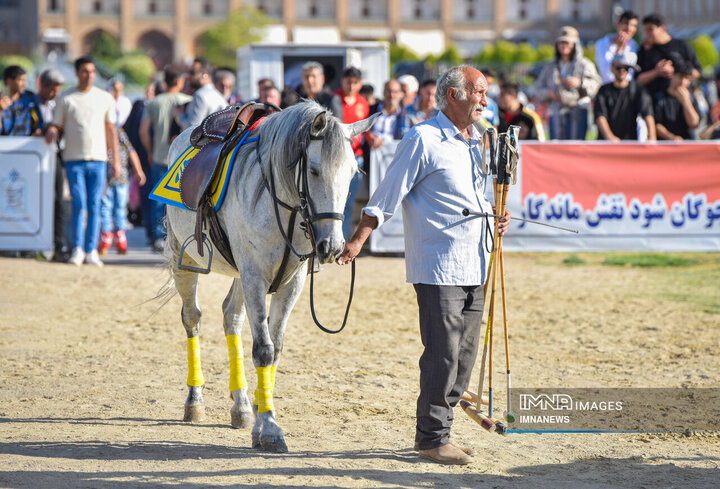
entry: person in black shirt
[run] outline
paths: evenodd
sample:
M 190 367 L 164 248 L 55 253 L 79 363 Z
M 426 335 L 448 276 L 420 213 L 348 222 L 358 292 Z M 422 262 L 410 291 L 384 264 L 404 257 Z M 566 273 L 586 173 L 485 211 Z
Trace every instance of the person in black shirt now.
M 628 72 L 631 68 L 637 72 L 639 68 L 634 63 L 633 54 L 627 52 L 614 56 L 611 65 L 611 70 L 615 78 L 614 82 L 603 85 L 600 89 L 594 103 L 595 119 L 601 139 L 613 141 L 638 139 L 636 118 L 640 116 L 644 119 L 648 129 L 648 140 L 656 140 L 655 122 L 651 97 L 637 81 L 627 79 Z
M 536 140 L 545 141 L 545 136 L 542 121 L 538 114 L 522 105 L 518 99 L 519 87 L 518 83 L 506 82 L 501 85 L 498 101 L 499 117 L 498 133 L 505 133 L 511 125 L 520 126 L 519 139 L 524 140 Z
M 666 91 L 657 93 L 653 98 L 656 123 L 656 130 L 658 139 L 677 140 L 692 139 L 691 129 L 697 128 L 700 122 L 699 111 L 697 104 L 689 90 L 693 70 L 691 66 L 674 56 L 672 60 L 675 72 Z
M 642 71 L 637 77 L 638 81 L 643 84 L 653 98 L 658 93 L 667 90 L 676 68 L 671 61 L 673 57 L 678 58 L 690 64 L 692 78 L 696 79 L 700 77 L 701 66 L 694 50 L 686 40 L 672 38 L 667 31 L 664 18 L 658 14 L 650 14 L 643 18 L 644 36 L 644 42 L 638 54 L 638 63 Z

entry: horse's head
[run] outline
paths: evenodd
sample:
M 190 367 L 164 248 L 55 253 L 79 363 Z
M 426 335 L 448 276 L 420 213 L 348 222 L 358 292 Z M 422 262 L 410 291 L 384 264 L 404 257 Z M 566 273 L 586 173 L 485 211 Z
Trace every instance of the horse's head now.
M 308 133 L 309 142 L 307 146 L 306 177 L 307 193 L 315 242 L 315 246 L 318 260 L 322 263 L 332 262 L 343 250 L 345 242 L 342 230 L 342 218 L 347 201 L 351 182 L 358 170 L 357 161 L 351 147 L 352 138 L 370 129 L 376 117 L 372 117 L 352 124 L 344 124 L 323 110 L 315 114 Z

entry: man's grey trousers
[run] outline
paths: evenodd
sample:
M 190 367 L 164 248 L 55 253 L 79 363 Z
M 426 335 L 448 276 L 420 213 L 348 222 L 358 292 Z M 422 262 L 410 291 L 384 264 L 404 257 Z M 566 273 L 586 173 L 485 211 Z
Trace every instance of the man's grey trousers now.
M 420 393 L 417 403 L 417 418 L 416 443 L 421 450 L 435 448 L 448 443 L 453 417 L 453 409 L 468 386 L 478 349 L 484 301 L 483 286 L 454 286 L 414 284 L 418 302 L 420 330 L 424 351 L 420 359 Z

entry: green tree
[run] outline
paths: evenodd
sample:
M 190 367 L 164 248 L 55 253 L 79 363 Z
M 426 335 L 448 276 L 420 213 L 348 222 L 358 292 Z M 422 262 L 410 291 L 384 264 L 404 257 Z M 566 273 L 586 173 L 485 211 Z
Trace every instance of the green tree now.
M 475 56 L 472 60 L 475 63 L 479 65 L 485 64 L 490 62 L 494 59 L 495 51 L 495 46 L 491 43 L 486 43 L 480 53 Z
M 24 69 L 28 74 L 28 78 L 31 78 L 30 74 L 34 71 L 34 65 L 31 59 L 24 56 L 18 55 L 7 55 L 5 56 L 0 56 L 0 73 L 2 73 L 8 66 L 17 65 Z
M 503 40 L 498 40 L 495 46 L 495 52 L 492 61 L 502 64 L 509 64 L 513 62 L 515 58 L 517 50 L 517 45 L 511 42 Z
M 548 44 L 540 44 L 537 49 L 538 57 L 538 61 L 549 61 L 553 59 L 555 55 L 555 46 Z
M 596 44 L 592 43 L 587 46 L 583 48 L 583 56 L 587 58 L 593 62 L 594 64 L 595 60 L 595 45 Z
M 150 82 L 152 76 L 156 70 L 156 68 L 151 58 L 144 54 L 140 53 L 131 53 L 122 56 L 114 63 L 113 68 L 118 72 L 123 74 L 127 79 L 140 86 L 147 86 Z
M 106 31 L 102 31 L 94 41 L 91 47 L 90 54 L 97 60 L 105 64 L 110 65 L 112 64 L 122 56 L 122 50 L 116 38 L 111 34 Z
M 696 38 L 690 42 L 697 55 L 699 61 L 704 71 L 712 71 L 712 68 L 717 64 L 720 59 L 719 55 L 710 36 L 703 34 L 696 37 Z
M 530 43 L 524 42 L 518 45 L 514 60 L 516 63 L 531 64 L 535 63 L 538 59 L 538 52 Z
M 407 46 L 399 44 L 391 44 L 389 48 L 389 52 L 391 64 L 393 65 L 398 62 L 409 61 L 419 61 L 419 56 Z
M 438 61 L 447 63 L 453 65 L 458 65 L 463 63 L 464 59 L 456 45 L 450 44 L 444 52 L 438 57 Z
M 198 52 L 216 66 L 236 66 L 236 51 L 238 47 L 262 40 L 265 28 L 270 22 L 269 18 L 262 12 L 246 4 L 242 4 L 240 8 L 230 13 L 225 21 L 215 24 L 201 36 Z

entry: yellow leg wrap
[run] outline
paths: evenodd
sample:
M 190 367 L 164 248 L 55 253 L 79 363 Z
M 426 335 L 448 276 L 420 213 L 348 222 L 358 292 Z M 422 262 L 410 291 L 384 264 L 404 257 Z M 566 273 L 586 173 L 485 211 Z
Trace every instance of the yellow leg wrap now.
M 205 383 L 202 371 L 199 344 L 199 336 L 187 338 L 187 352 L 188 368 L 187 385 L 192 386 L 201 386 Z
M 258 407 L 258 412 L 261 413 L 269 411 L 274 411 L 273 396 L 273 382 L 275 375 L 275 367 L 256 367 L 258 382 L 257 388 L 255 391 L 255 403 Z
M 231 392 L 248 386 L 248 384 L 245 376 L 243 360 L 243 350 L 240 335 L 226 335 L 230 370 L 230 375 L 229 388 Z

